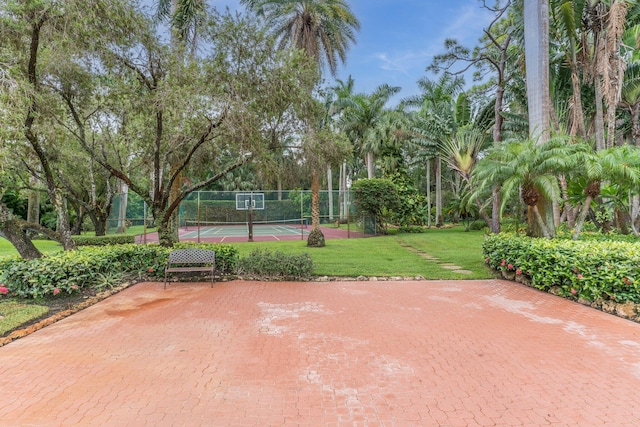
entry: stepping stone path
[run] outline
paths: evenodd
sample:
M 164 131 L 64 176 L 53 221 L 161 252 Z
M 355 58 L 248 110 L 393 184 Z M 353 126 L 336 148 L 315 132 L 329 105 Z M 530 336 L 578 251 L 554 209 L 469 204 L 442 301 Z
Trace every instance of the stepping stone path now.
M 421 256 L 424 260 L 432 261 L 439 265 L 445 269 L 451 270 L 455 273 L 463 274 L 467 275 L 472 274 L 472 271 L 466 270 L 461 267 L 456 265 L 452 263 L 445 262 L 441 262 L 440 259 L 424 252 L 409 245 L 404 242 L 399 243 L 404 247 Z

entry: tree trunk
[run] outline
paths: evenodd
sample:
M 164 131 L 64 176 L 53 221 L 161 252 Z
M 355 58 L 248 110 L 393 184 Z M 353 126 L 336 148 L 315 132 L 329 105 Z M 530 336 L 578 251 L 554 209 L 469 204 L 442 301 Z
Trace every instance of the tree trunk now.
M 442 210 L 442 173 L 441 160 L 440 156 L 436 156 L 435 161 L 436 198 L 435 203 L 436 201 L 436 227 L 442 226 L 443 221 Z
M 328 165 L 327 168 L 327 180 L 328 196 L 329 222 L 333 222 L 334 217 L 333 200 L 333 191 L 332 174 L 332 170 L 330 165 Z
M 529 215 L 535 222 L 539 228 L 539 232 L 536 230 L 532 233 L 529 234 L 533 237 L 539 237 L 540 233 L 544 237 L 549 239 L 553 238 L 547 226 L 544 218 L 537 205 L 529 206 L 528 205 Z M 542 200 L 543 204 L 546 204 L 546 200 Z
M 636 146 L 640 145 L 640 104 L 634 104 L 629 110 L 631 114 L 632 124 L 632 143 Z
M 120 195 L 120 200 L 118 216 L 117 233 L 126 233 L 126 215 L 128 200 L 128 188 L 127 183 L 121 182 Z
M 344 195 L 344 191 L 345 189 L 343 185 L 343 166 L 341 165 L 340 164 L 339 181 L 338 197 L 339 213 L 338 211 L 339 217 L 339 222 L 342 223 L 344 219 L 345 215 L 344 214 L 344 205 L 343 201 Z
M 586 220 L 587 215 L 589 211 L 592 200 L 592 196 L 587 196 L 575 225 L 574 232 L 572 236 L 572 240 L 577 240 L 584 224 Z
M 159 212 L 158 211 L 154 212 L 154 218 L 161 218 L 158 224 L 158 230 L 159 244 L 164 247 L 174 247 L 172 246 L 179 241 L 175 238 L 174 233 L 171 226 L 170 216 L 168 217 L 161 211 Z
M 323 234 L 320 229 L 320 219 L 319 186 L 319 179 L 317 171 L 312 171 L 312 201 L 311 205 L 312 223 L 312 229 L 308 237 L 307 246 L 314 247 L 325 247 L 325 239 Z
M 366 156 L 367 169 L 367 173 L 368 179 L 371 179 L 375 178 L 374 157 L 374 153 L 372 152 L 368 152 Z
M 55 191 L 51 200 L 54 205 L 58 220 L 58 228 L 56 231 L 59 233 L 62 245 L 64 250 L 76 250 L 76 245 L 71 236 L 70 221 L 68 211 L 65 205 L 66 205 L 65 200 L 59 192 L 60 191 Z
M 40 224 L 40 191 L 33 189 L 28 192 L 28 200 L 27 221 L 33 223 Z M 36 180 L 34 178 L 31 185 L 33 185 Z
M 603 101 L 602 90 L 600 80 L 597 76 L 594 83 L 595 93 L 595 103 L 596 109 L 594 121 L 596 142 L 596 150 L 599 151 L 605 148 L 604 118 Z
M 500 213 L 501 201 L 501 185 L 495 185 L 492 190 L 492 206 L 491 229 L 492 233 L 496 234 L 500 233 L 501 229 Z
M 23 259 L 34 259 L 42 257 L 42 253 L 34 246 L 32 242 L 24 232 L 20 220 L 14 218 L 13 214 L 10 211 L 4 204 L 0 203 L 0 234 L 8 240 L 18 252 Z
M 106 236 L 106 228 L 107 218 L 103 215 L 101 215 L 95 211 L 91 211 L 87 213 L 93 225 L 95 232 L 95 236 Z
M 525 39 L 526 81 L 529 119 L 529 132 L 531 139 L 541 144 L 545 143 L 549 137 L 550 100 L 549 93 L 549 6 L 547 0 L 532 0 L 524 2 L 524 33 Z
M 81 235 L 82 233 L 82 226 L 84 219 L 85 213 L 85 209 L 81 206 L 80 206 L 76 209 L 77 215 L 77 217 L 74 223 L 71 228 L 71 234 L 74 235 Z
M 181 191 L 181 187 L 183 183 L 184 177 L 181 171 L 176 177 L 176 178 L 173 182 L 173 184 L 169 191 L 169 196 L 168 205 L 170 205 L 179 198 Z M 172 238 L 176 243 L 179 239 L 179 233 L 180 209 L 179 207 L 173 211 L 168 223 L 171 232 L 173 236 Z M 173 176 L 173 170 L 172 173 Z
M 426 169 L 427 191 L 427 206 L 428 210 L 427 211 L 428 214 L 427 223 L 429 229 L 431 226 L 431 212 L 432 208 L 431 193 L 431 160 L 426 161 Z
M 581 98 L 581 86 L 575 58 L 571 62 L 571 75 L 573 94 L 573 116 L 572 125 L 570 133 L 571 136 L 575 136 L 586 137 L 584 114 Z M 576 50 L 574 46 L 572 50 Z

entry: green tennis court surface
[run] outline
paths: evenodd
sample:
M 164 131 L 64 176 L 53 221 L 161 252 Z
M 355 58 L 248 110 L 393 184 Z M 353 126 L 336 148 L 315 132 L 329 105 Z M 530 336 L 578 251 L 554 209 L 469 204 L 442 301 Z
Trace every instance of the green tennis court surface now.
M 187 225 L 181 229 L 180 238 L 189 239 L 205 238 L 240 237 L 247 237 L 249 233 L 249 223 L 236 223 L 234 224 L 200 224 L 199 226 L 196 224 Z M 264 236 L 298 236 L 302 238 L 308 234 L 311 228 L 299 221 L 296 223 L 257 223 L 253 224 L 253 237 Z

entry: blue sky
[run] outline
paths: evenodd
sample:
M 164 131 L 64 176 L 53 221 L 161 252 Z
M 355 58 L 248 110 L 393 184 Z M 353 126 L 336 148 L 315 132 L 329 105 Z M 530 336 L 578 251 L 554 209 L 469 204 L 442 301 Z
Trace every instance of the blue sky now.
M 444 39 L 453 37 L 466 47 L 473 48 L 492 18 L 491 14 L 481 7 L 482 1 L 475 0 L 348 0 L 353 12 L 360 21 L 361 29 L 357 36 L 357 43 L 351 47 L 346 64 L 339 68 L 338 78 L 345 80 L 350 75 L 354 78 L 356 92 L 371 92 L 379 85 L 385 83 L 403 88 L 395 100 L 419 93 L 416 82 L 421 77 L 427 75 L 425 69 L 431 62 L 434 55 L 444 52 Z M 231 10 L 242 10 L 238 0 L 209 0 L 209 4 L 221 10 L 228 6 Z M 470 75 L 467 79 L 467 85 L 472 84 Z

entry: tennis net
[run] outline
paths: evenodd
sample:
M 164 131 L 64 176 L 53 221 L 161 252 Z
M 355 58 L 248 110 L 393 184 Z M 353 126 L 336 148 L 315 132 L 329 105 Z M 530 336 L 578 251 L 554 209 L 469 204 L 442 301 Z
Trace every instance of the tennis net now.
M 265 221 L 253 221 L 252 223 L 254 228 L 291 228 L 295 229 L 306 228 L 308 224 L 308 218 L 303 218 L 301 219 L 273 220 Z M 249 223 L 248 221 L 236 222 L 222 222 L 200 221 L 185 221 L 184 226 L 185 230 L 200 228 L 229 228 L 248 227 Z

